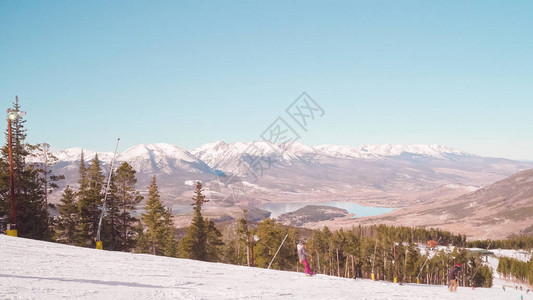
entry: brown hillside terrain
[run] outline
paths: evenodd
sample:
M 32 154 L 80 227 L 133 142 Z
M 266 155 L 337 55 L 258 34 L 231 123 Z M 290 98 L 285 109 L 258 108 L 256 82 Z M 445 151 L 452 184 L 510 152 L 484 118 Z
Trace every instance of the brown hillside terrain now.
M 435 227 L 466 235 L 471 239 L 492 238 L 505 238 L 513 235 L 533 233 L 533 168 L 511 176 L 486 187 L 450 200 L 416 205 L 404 208 L 376 217 L 369 217 L 352 220 L 346 219 L 334 221 L 326 225 L 334 227 L 343 227 L 355 224 L 375 224 L 382 223 L 392 225 Z

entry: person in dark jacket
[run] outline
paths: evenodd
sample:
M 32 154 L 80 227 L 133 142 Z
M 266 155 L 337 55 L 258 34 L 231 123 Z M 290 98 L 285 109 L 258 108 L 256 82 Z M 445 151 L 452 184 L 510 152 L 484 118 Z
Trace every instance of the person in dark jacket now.
M 458 271 L 460 270 L 460 265 L 459 263 L 452 269 L 451 269 L 448 275 L 448 279 L 450 283 L 450 291 L 455 292 L 457 288 L 457 279 L 456 279 Z

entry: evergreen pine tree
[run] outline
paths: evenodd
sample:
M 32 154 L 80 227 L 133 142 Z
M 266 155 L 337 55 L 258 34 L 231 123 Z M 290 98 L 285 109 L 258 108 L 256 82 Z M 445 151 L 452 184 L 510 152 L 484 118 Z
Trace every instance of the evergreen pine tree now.
M 220 260 L 220 255 L 219 255 L 222 251 L 222 247 L 224 244 L 222 240 L 222 235 L 220 231 L 215 227 L 215 223 L 209 219 L 205 219 L 206 237 L 206 261 L 216 262 Z
M 37 239 L 49 240 L 51 237 L 48 227 L 48 212 L 44 204 L 44 192 L 42 189 L 42 178 L 40 178 L 39 173 L 33 165 L 26 165 L 26 159 L 29 154 L 29 150 L 32 146 L 25 143 L 26 135 L 26 129 L 24 129 L 24 123 L 26 122 L 23 118 L 19 117 L 11 120 L 13 169 L 14 179 L 16 214 L 16 220 L 18 236 Z M 3 177 L 9 174 L 9 165 L 8 158 L 9 157 L 8 140 L 2 149 L 3 161 L 0 165 L 5 169 L 0 172 L 1 179 L 0 182 L 3 186 L 0 190 L 3 194 L 4 203 L 2 207 L 4 215 L 7 211 L 7 207 L 10 207 L 9 198 L 9 178 Z M 12 111 L 20 112 L 20 106 L 17 99 L 13 106 Z M 6 133 L 6 141 L 8 136 Z
M 87 171 L 87 167 L 85 166 L 85 162 L 83 149 L 82 148 L 80 156 L 80 160 L 78 174 L 78 180 L 79 188 L 78 193 L 81 194 L 85 193 L 86 190 L 88 185 L 87 177 L 86 175 Z
M 57 225 L 56 233 L 57 237 L 56 236 L 58 242 L 73 245 L 76 232 L 76 226 L 79 220 L 78 206 L 75 198 L 75 194 L 73 190 L 68 186 L 67 186 L 63 193 L 62 197 L 58 206 L 59 214 L 59 219 Z
M 272 263 L 271 268 L 276 269 L 291 270 L 295 268 L 298 261 L 297 255 L 295 250 L 297 245 L 298 235 L 294 229 L 289 230 L 287 227 L 275 222 L 274 220 L 269 218 L 270 219 L 264 219 L 258 224 L 257 231 L 257 236 L 260 238 L 255 247 L 254 253 L 255 257 L 255 261 L 258 267 L 267 267 L 287 234 L 288 235 L 284 245 L 280 250 L 277 257 Z
M 56 182 L 65 179 L 65 175 L 55 175 L 50 168 L 58 162 L 58 158 L 56 156 L 49 152 L 50 145 L 46 143 L 41 143 L 36 145 L 28 145 L 29 153 L 30 151 L 32 157 L 36 157 L 40 161 L 33 164 L 34 168 L 38 173 L 41 178 L 42 188 L 44 196 L 44 204 L 43 208 L 47 210 L 49 205 L 48 198 L 48 194 L 52 193 L 54 189 L 59 187 Z M 53 223 L 53 219 L 50 218 L 48 221 L 48 229 L 53 237 L 53 226 L 50 224 Z
M 17 194 L 17 190 L 16 188 L 17 225 L 18 235 L 22 237 L 45 240 L 50 240 L 51 236 L 51 232 L 48 228 L 48 220 L 49 218 L 48 211 L 45 204 L 44 192 L 42 189 L 43 183 L 43 179 L 39 176 L 39 172 L 33 168 L 33 165 L 29 165 L 22 173 L 20 177 L 21 182 Z
M 248 227 L 248 222 L 246 216 L 247 211 L 245 209 L 243 212 L 243 217 L 238 221 L 237 226 L 236 232 L 237 238 L 237 250 L 238 255 L 237 256 L 238 264 L 246 264 L 251 267 L 254 264 L 252 263 L 251 250 L 250 233 Z
M 135 252 L 138 253 L 150 253 L 150 247 L 148 239 L 144 231 L 144 230 L 143 226 L 141 222 L 138 222 L 134 229 L 135 232 L 137 237 L 135 243 Z
M 269 218 L 270 219 L 263 219 L 258 225 L 257 229 L 257 233 L 259 240 L 256 245 L 254 252 L 255 252 L 255 261 L 258 267 L 266 268 L 268 266 L 276 251 L 284 237 L 283 232 L 281 232 L 279 227 L 274 220 Z M 280 268 L 279 260 L 277 260 L 272 264 L 272 268 L 276 269 Z
M 171 257 L 177 257 L 178 251 L 178 243 L 176 239 L 173 218 L 170 208 L 166 208 L 164 215 L 164 223 L 165 233 L 164 232 L 165 239 L 165 244 L 164 255 Z
M 118 195 L 118 190 L 116 182 L 117 175 L 114 173 L 110 179 L 110 185 L 107 196 L 105 199 L 106 203 L 105 204 L 106 209 L 102 223 L 101 235 L 101 239 L 107 250 L 122 250 L 120 215 L 120 211 Z
M 96 154 L 86 171 L 86 188 L 82 189 L 78 192 L 79 198 L 78 206 L 80 214 L 79 233 L 77 244 L 81 246 L 94 247 L 99 220 L 101 212 L 101 208 L 103 197 L 102 193 L 103 189 L 104 178 L 98 157 Z
M 195 194 L 193 197 L 194 214 L 192 224 L 187 229 L 187 234 L 179 243 L 179 253 L 180 257 L 193 259 L 206 261 L 208 258 L 207 247 L 207 234 L 206 225 L 201 213 L 201 208 L 204 203 L 208 201 L 202 193 L 202 183 L 197 182 Z
M 117 206 L 119 210 L 119 215 L 117 220 L 120 232 L 118 240 L 117 250 L 125 251 L 127 252 L 134 248 L 135 244 L 135 225 L 139 220 L 136 218 L 131 216 L 131 211 L 135 209 L 135 206 L 141 202 L 143 198 L 135 188 L 137 181 L 135 174 L 135 170 L 128 163 L 124 162 L 116 171 L 116 176 L 114 181 L 116 186 L 116 192 Z
M 166 232 L 165 223 L 165 209 L 161 202 L 156 180 L 156 176 L 154 176 L 151 184 L 149 187 L 149 192 L 148 199 L 145 206 L 145 212 L 142 216 L 142 221 L 146 227 L 146 231 L 144 233 L 143 238 L 145 238 L 148 244 L 149 253 L 156 255 L 162 255 L 165 251 Z

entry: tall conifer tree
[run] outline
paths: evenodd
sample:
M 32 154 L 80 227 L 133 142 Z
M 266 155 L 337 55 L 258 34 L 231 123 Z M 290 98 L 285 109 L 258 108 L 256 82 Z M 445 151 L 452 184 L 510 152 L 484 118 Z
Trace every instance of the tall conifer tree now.
M 103 191 L 104 177 L 97 154 L 90 163 L 86 171 L 86 180 L 87 186 L 85 190 L 81 189 L 79 192 L 79 200 L 78 204 L 80 215 L 79 231 L 80 233 L 77 244 L 81 246 L 94 247 L 95 245 L 95 240 L 101 211 L 103 196 Z
M 49 203 L 48 200 L 48 194 L 52 193 L 55 189 L 59 187 L 57 184 L 58 181 L 65 179 L 65 175 L 55 175 L 50 167 L 54 165 L 58 162 L 58 158 L 56 156 L 49 152 L 50 145 L 46 143 L 41 143 L 36 145 L 28 145 L 29 152 L 31 153 L 30 156 L 37 158 L 38 162 L 33 163 L 33 167 L 38 173 L 41 179 L 40 182 L 42 184 L 42 188 L 44 196 L 44 204 L 43 209 L 48 210 Z M 54 236 L 53 230 L 54 230 L 53 222 L 53 218 L 49 218 L 47 223 L 49 232 L 50 231 L 50 236 Z
M 165 231 L 164 235 L 165 237 L 165 244 L 164 255 L 171 257 L 177 257 L 178 251 L 178 243 L 175 236 L 175 230 L 172 213 L 170 208 L 166 208 L 164 215 L 164 225 Z
M 78 193 L 83 194 L 86 190 L 88 185 L 87 180 L 86 171 L 87 173 L 87 168 L 85 165 L 85 161 L 83 149 L 82 148 L 80 156 L 80 160 L 78 174 L 78 180 L 79 188 Z
M 117 250 L 126 251 L 130 251 L 135 245 L 135 225 L 139 220 L 136 218 L 131 216 L 131 211 L 135 209 L 137 204 L 139 204 L 143 199 L 139 192 L 135 187 L 137 180 L 135 176 L 135 170 L 128 163 L 124 162 L 117 170 L 114 182 L 116 187 L 114 191 L 116 197 L 119 213 L 117 221 L 119 233 Z
M 39 173 L 33 165 L 26 165 L 26 158 L 29 154 L 28 149 L 33 146 L 25 143 L 26 135 L 26 129 L 24 129 L 25 120 L 20 116 L 11 121 L 12 141 L 12 149 L 16 211 L 16 220 L 18 235 L 23 237 L 47 240 L 51 238 L 48 228 L 48 212 L 44 204 L 44 192 L 41 187 L 43 186 Z M 3 186 L 0 190 L 4 199 L 3 212 L 7 213 L 7 207 L 10 207 L 9 200 L 9 179 L 3 176 L 9 175 L 9 168 L 8 157 L 9 152 L 7 140 L 8 136 L 6 133 L 6 145 L 2 148 L 3 162 L 0 166 L 7 168 L 0 172 L 1 182 Z M 20 106 L 17 100 L 13 105 L 12 111 L 20 112 Z
M 74 244 L 74 240 L 76 233 L 76 226 L 79 220 L 79 216 L 78 207 L 74 191 L 68 186 L 67 186 L 63 193 L 62 197 L 58 206 L 59 213 L 59 217 L 56 230 L 57 240 L 60 242 L 68 244 Z
M 162 255 L 165 251 L 166 232 L 165 225 L 165 209 L 161 202 L 156 180 L 156 176 L 154 176 L 151 184 L 149 187 L 149 192 L 148 199 L 145 206 L 145 214 L 142 214 L 142 221 L 146 227 L 146 231 L 144 232 L 143 237 L 145 239 L 148 246 L 149 253 L 156 255 Z
M 103 221 L 102 222 L 101 238 L 104 244 L 108 250 L 121 250 L 121 235 L 120 212 L 116 180 L 118 175 L 114 172 L 110 179 L 110 185 L 105 205 L 106 209 Z
M 251 252 L 252 252 L 250 237 L 250 232 L 248 228 L 247 213 L 246 209 L 243 212 L 243 217 L 238 221 L 237 226 L 236 232 L 237 238 L 237 254 L 238 264 L 246 264 L 251 267 L 253 264 L 252 260 L 253 260 Z
M 222 235 L 220 231 L 215 227 L 215 223 L 213 221 L 206 218 L 204 222 L 205 222 L 206 234 L 206 261 L 216 262 L 220 260 L 220 254 L 222 251 L 222 246 L 225 244 L 222 240 Z
M 194 206 L 194 214 L 191 225 L 187 229 L 187 234 L 179 243 L 179 253 L 180 257 L 206 261 L 208 259 L 207 244 L 207 234 L 206 223 L 201 213 L 201 209 L 203 204 L 208 201 L 202 193 L 202 185 L 199 181 L 196 186 L 195 194 L 192 198 L 194 203 L 190 204 Z

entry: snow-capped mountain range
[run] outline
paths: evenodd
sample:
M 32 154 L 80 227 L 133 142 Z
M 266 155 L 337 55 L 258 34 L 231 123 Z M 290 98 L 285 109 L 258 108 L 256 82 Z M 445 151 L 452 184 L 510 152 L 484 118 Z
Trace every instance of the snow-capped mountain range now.
M 358 159 L 378 160 L 406 155 L 440 159 L 448 159 L 450 155 L 468 157 L 475 157 L 473 155 L 443 146 L 437 145 L 365 145 L 356 147 L 339 145 L 332 145 L 308 146 L 300 143 L 284 144 L 273 144 L 265 142 L 247 142 L 226 143 L 222 141 L 216 141 L 188 151 L 178 146 L 164 143 L 148 144 L 142 144 L 131 147 L 121 153 L 117 154 L 116 162 L 127 162 L 139 173 L 172 174 L 179 172 L 209 174 L 215 174 L 215 170 L 244 176 L 251 164 L 259 157 L 261 161 L 281 165 L 290 165 L 298 162 L 315 161 L 321 158 Z M 99 152 L 75 147 L 53 152 L 60 162 L 67 163 L 79 162 L 83 150 L 86 163 L 97 155 L 99 160 L 105 165 L 112 161 L 114 152 Z M 34 161 L 40 159 L 34 157 Z
M 258 153 L 263 156 L 277 155 L 287 161 L 298 159 L 304 156 L 314 155 L 328 156 L 338 158 L 357 159 L 377 159 L 389 157 L 399 156 L 403 154 L 419 155 L 437 158 L 444 158 L 449 154 L 465 156 L 472 156 L 471 154 L 439 145 L 391 145 L 393 144 L 356 146 L 332 145 L 308 146 L 297 142 L 289 144 L 272 144 L 265 142 L 243 143 L 225 143 L 220 141 L 205 145 L 191 150 L 193 154 L 214 166 L 227 158 L 247 154 L 254 155 Z
M 242 155 L 276 156 L 286 161 L 295 160 L 308 155 L 318 155 L 351 159 L 376 159 L 399 156 L 403 154 L 417 155 L 438 158 L 444 158 L 448 155 L 470 156 L 474 155 L 447 147 L 439 145 L 396 145 L 390 144 L 354 146 L 334 145 L 330 144 L 315 146 L 308 146 L 297 142 L 289 144 L 273 144 L 262 141 L 258 142 L 246 142 L 226 143 L 222 141 L 218 141 L 200 146 L 189 151 L 175 145 L 161 143 L 136 145 L 118 154 L 117 161 L 137 161 L 141 156 L 144 160 L 149 157 L 156 160 L 164 160 L 168 159 L 180 161 L 205 163 L 212 167 L 219 165 L 223 162 Z M 54 151 L 55 156 L 61 161 L 79 161 L 82 149 L 86 160 L 92 159 L 97 153 L 101 161 L 111 161 L 114 152 L 97 152 L 77 147 Z
M 214 172 L 209 166 L 186 150 L 174 145 L 159 143 L 156 144 L 143 144 L 134 146 L 117 155 L 116 161 L 121 162 L 128 162 L 138 172 L 143 172 L 153 170 L 157 170 L 163 173 L 170 174 L 177 169 L 186 170 L 190 172 L 209 173 Z M 57 151 L 52 154 L 61 162 L 79 162 L 82 151 L 86 162 L 92 159 L 97 155 L 100 161 L 107 163 L 111 161 L 114 155 L 114 152 L 103 152 L 97 153 L 93 151 L 76 147 Z
M 217 141 L 188 151 L 178 146 L 164 143 L 136 145 L 117 155 L 117 163 L 128 162 L 137 172 L 139 189 L 144 189 L 155 174 L 164 200 L 174 202 L 186 201 L 182 194 L 191 190 L 190 181 L 198 180 L 205 183 L 216 182 L 226 188 L 235 183 L 224 181 L 236 178 L 247 186 L 246 196 L 263 201 L 292 201 L 303 198 L 318 197 L 322 200 L 342 199 L 376 199 L 407 198 L 420 199 L 419 192 L 429 191 L 450 184 L 462 187 L 466 190 L 487 185 L 521 170 L 533 167 L 532 163 L 521 162 L 504 159 L 482 157 L 439 145 L 373 145 L 353 146 L 331 145 L 310 146 L 299 143 L 283 144 L 272 144 L 265 142 L 244 142 L 228 143 Z M 78 167 L 82 149 L 78 147 L 55 151 L 58 162 L 53 168 L 55 173 L 64 174 L 68 179 L 59 185 L 76 187 Z M 85 163 L 89 162 L 97 154 L 106 171 L 113 156 L 112 152 L 95 152 L 83 148 Z M 225 193 L 219 188 L 216 193 Z M 401 205 L 396 202 L 389 205 Z

